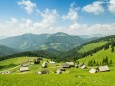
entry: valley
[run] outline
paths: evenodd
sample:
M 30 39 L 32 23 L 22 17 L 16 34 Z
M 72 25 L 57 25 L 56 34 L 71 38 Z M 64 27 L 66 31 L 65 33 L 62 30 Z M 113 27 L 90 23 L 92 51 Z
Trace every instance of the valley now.
M 115 83 L 111 81 L 114 80 L 115 77 L 113 77 L 115 72 L 115 53 L 114 48 L 115 50 L 115 44 L 114 39 L 115 41 L 115 36 L 113 35 L 114 36 L 109 36 L 101 38 L 91 41 L 85 43 L 68 51 L 62 52 L 63 51 L 58 51 L 54 49 L 41 50 L 31 51 L 27 51 L 14 54 L 10 55 L 2 56 L 0 58 L 0 78 L 1 82 L 0 84 L 1 86 L 6 85 L 4 86 L 9 86 L 8 84 L 10 84 L 10 86 L 14 86 L 14 85 L 19 86 L 23 84 L 23 86 L 37 86 L 35 85 L 42 86 L 40 85 L 47 86 L 91 86 L 98 86 L 96 85 L 105 86 L 114 86 L 115 84 Z M 89 71 L 93 68 L 97 69 L 95 68 L 106 65 L 108 65 L 110 71 L 108 72 L 99 72 L 92 74 Z M 75 64 L 73 67 L 67 68 L 65 68 L 65 71 L 61 71 L 58 75 L 57 70 L 58 70 L 64 66 L 61 66 L 67 62 L 72 62 Z M 24 66 L 24 68 L 28 68 L 27 71 L 25 71 L 21 72 L 20 69 L 21 68 L 23 64 L 29 66 Z M 82 63 L 88 68 L 77 67 L 74 66 L 76 65 L 78 65 Z M 42 57 L 42 59 L 39 63 L 35 64 L 35 60 L 38 61 L 36 60 L 40 57 Z M 41 71 L 48 71 L 48 73 L 46 74 L 39 74 L 37 73 Z M 47 67 L 46 68 L 42 67 L 42 66 L 45 61 L 47 63 Z M 51 63 L 49 62 L 53 61 L 56 63 Z M 106 61 L 104 60 L 107 59 Z M 29 62 L 32 61 L 34 62 Z M 49 83 L 50 81 L 50 85 Z

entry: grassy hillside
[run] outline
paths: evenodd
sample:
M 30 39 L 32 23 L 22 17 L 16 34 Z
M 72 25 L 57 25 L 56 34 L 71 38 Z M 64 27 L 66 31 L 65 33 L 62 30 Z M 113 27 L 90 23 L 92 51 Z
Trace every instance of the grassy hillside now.
M 104 50 L 98 51 L 98 52 L 93 54 L 92 56 L 88 56 L 78 60 L 81 62 L 85 62 L 83 63 L 88 64 L 88 60 L 89 61 L 93 60 L 92 61 L 94 60 L 100 62 L 98 63 L 102 62 L 103 58 L 105 58 L 107 55 L 109 62 L 111 59 L 114 64 L 115 62 L 115 52 L 112 53 L 111 50 L 111 48 L 110 48 L 106 50 L 102 49 Z
M 81 49 L 79 50 L 78 51 L 78 52 L 83 53 L 94 49 L 103 45 L 107 43 L 106 41 L 99 41 L 101 42 L 87 44 L 88 45 L 83 45 Z
M 86 68 L 88 69 L 74 68 L 75 67 L 67 69 L 66 70 L 66 71 L 59 75 L 53 73 L 57 70 L 57 69 L 61 67 L 62 63 L 53 64 L 49 64 L 48 62 L 48 67 L 46 68 L 42 68 L 41 65 L 43 62 L 48 60 L 50 59 L 43 59 L 40 64 L 36 64 L 30 65 L 29 66 L 30 71 L 24 72 L 19 72 L 20 65 L 21 63 L 30 59 L 35 59 L 36 57 L 33 58 L 29 57 L 20 57 L 16 58 L 13 58 L 5 60 L 0 62 L 0 66 L 4 66 L 12 64 L 15 64 L 15 66 L 10 66 L 6 68 L 0 69 L 0 71 L 6 70 L 10 70 L 12 74 L 6 75 L 1 75 L 0 73 L 0 86 L 18 86 L 50 86 L 115 86 L 114 79 L 115 81 L 115 75 L 114 77 L 115 71 L 115 64 L 111 64 L 113 65 L 109 67 L 111 71 L 109 72 L 102 72 L 94 74 L 90 74 L 89 71 L 92 68 L 90 67 Z M 38 75 L 37 72 L 41 70 L 49 70 L 49 74 L 42 75 Z
M 37 58 L 35 57 L 16 57 L 18 58 L 13 58 L 6 60 L 0 61 L 0 70 L 3 70 L 8 69 L 14 67 L 15 67 L 26 61 L 31 60 Z

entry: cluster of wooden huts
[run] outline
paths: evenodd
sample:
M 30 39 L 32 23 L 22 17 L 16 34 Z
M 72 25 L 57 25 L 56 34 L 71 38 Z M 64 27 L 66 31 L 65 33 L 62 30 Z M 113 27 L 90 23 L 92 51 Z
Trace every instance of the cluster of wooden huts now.
M 2 74 L 11 74 L 11 71 L 7 70 L 6 70 L 1 73 Z
M 110 71 L 109 67 L 106 65 L 104 66 L 100 66 L 95 69 L 96 68 L 92 68 L 89 72 L 91 73 L 104 72 Z

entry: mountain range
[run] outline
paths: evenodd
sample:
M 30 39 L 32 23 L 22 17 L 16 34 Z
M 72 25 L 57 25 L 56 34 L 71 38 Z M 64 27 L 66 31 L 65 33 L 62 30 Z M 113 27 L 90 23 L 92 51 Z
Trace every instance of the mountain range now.
M 30 33 L 17 36 L 10 37 L 3 39 L 0 40 L 0 45 L 2 45 L 12 48 L 16 49 L 20 51 L 26 51 L 41 50 L 54 49 L 60 51 L 66 51 L 74 48 L 75 47 L 80 45 L 88 41 L 87 39 L 82 38 L 78 36 L 69 35 L 65 33 L 59 32 L 58 33 L 52 34 L 42 34 L 38 35 L 34 34 L 30 34 Z
M 9 47 L 3 46 L 5 45 L 0 45 L 0 56 L 11 55 L 17 53 L 21 52 L 17 50 Z

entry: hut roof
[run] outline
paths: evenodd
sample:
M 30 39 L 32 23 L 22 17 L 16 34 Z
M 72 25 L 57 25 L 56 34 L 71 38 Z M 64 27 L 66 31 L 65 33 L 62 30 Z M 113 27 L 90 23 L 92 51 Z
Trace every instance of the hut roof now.
M 55 62 L 53 61 L 48 62 L 51 64 L 55 64 Z
M 61 71 L 65 71 L 65 68 L 60 68 Z
M 38 74 L 48 74 L 50 72 L 47 70 L 41 70 L 43 71 L 39 71 Z
M 21 64 L 21 66 L 26 67 L 29 65 L 27 64 Z
M 96 73 L 96 69 L 93 68 L 88 72 L 92 73 Z
M 27 71 L 29 71 L 29 68 L 27 67 L 20 67 L 20 72 Z
M 110 71 L 109 67 L 106 65 L 105 66 L 101 66 L 97 69 L 100 69 L 98 70 L 102 72 L 109 71 Z
M 37 60 L 42 60 L 42 57 L 38 57 Z
M 10 74 L 12 72 L 10 71 L 6 71 L 2 72 L 2 74 Z
M 79 63 L 78 66 L 79 67 L 83 66 L 83 63 Z
M 83 69 L 87 68 L 84 64 L 81 68 Z
M 62 66 L 62 68 L 69 68 L 69 64 L 64 63 Z
M 74 62 L 65 62 L 70 65 L 75 65 Z
M 45 61 L 42 65 L 42 67 L 47 67 L 47 63 Z
M 61 74 L 62 72 L 59 68 L 56 72 L 57 74 Z

